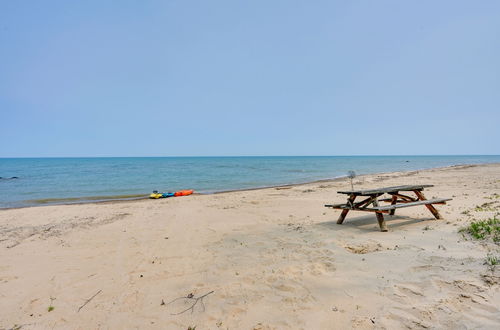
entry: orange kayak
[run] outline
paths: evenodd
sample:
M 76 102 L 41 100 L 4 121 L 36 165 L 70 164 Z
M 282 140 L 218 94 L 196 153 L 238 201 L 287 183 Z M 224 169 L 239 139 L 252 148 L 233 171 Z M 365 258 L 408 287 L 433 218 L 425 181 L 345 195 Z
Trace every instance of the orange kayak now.
M 193 194 L 193 190 L 182 190 L 175 192 L 174 196 L 178 197 L 179 196 L 187 196 Z

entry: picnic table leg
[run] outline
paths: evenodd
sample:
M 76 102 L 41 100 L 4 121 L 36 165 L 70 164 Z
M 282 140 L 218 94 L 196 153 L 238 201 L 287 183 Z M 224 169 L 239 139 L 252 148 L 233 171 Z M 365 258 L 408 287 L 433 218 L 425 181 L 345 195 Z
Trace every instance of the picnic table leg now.
M 433 214 L 436 219 L 440 219 L 442 218 L 440 214 L 435 207 L 431 204 L 426 204 L 425 206 L 427 207 L 429 211 Z M 421 200 L 426 200 L 425 196 L 424 195 L 421 191 L 415 190 L 414 192 L 420 201 Z
M 397 197 L 398 198 L 396 195 L 392 195 L 391 205 L 395 205 L 397 201 Z M 394 215 L 395 213 L 395 209 L 393 209 L 389 211 L 389 215 Z
M 382 232 L 386 232 L 388 231 L 385 220 L 383 214 L 383 213 L 376 212 L 376 215 L 377 219 L 380 229 Z M 373 206 L 378 207 L 379 205 L 377 198 L 375 198 L 373 202 Z
M 344 209 L 340 215 L 337 221 L 337 224 L 342 224 L 346 216 L 349 211 L 349 209 Z M 347 204 L 352 206 L 354 201 L 356 197 L 355 195 L 350 195 L 348 199 Z
M 379 223 L 380 230 L 383 232 L 387 232 L 388 230 L 383 214 L 384 213 L 379 213 L 377 212 L 376 214 L 378 223 Z

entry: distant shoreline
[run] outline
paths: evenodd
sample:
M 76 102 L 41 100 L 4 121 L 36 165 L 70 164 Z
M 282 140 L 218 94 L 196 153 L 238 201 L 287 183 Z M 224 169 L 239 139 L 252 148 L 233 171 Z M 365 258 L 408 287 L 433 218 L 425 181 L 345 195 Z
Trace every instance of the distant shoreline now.
M 117 195 L 103 196 L 75 197 L 59 198 L 52 198 L 33 200 L 26 200 L 26 202 L 32 202 L 33 204 L 24 206 L 14 207 L 0 207 L 0 211 L 7 210 L 28 208 L 49 206 L 70 205 L 93 204 L 119 203 L 137 201 L 149 199 L 149 193 L 143 194 L 138 194 Z M 282 188 L 289 188 L 319 183 L 325 183 L 336 182 L 345 179 L 345 175 L 336 177 L 311 181 L 276 185 L 263 186 L 248 188 L 223 190 L 210 192 L 203 192 L 199 193 L 195 191 L 194 195 L 211 195 L 260 190 Z M 426 168 L 404 171 L 397 171 L 379 172 L 359 175 L 356 177 L 363 177 L 377 175 L 383 175 L 400 173 L 402 174 L 409 173 L 413 173 L 421 171 L 428 171 L 451 168 L 462 168 L 495 165 L 500 165 L 500 162 L 476 164 L 461 164 L 437 167 Z

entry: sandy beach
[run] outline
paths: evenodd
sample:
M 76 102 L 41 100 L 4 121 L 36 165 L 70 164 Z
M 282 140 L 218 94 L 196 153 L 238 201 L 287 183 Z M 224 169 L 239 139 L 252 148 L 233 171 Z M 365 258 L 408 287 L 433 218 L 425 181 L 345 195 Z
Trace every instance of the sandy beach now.
M 345 197 L 336 191 L 350 189 L 350 183 L 344 179 L 285 187 L 164 199 L 34 207 L 0 211 L 0 329 L 187 329 L 194 326 L 198 329 L 420 329 L 500 329 L 500 266 L 492 267 L 485 263 L 487 255 L 500 256 L 499 246 L 490 241 L 473 240 L 458 231 L 472 221 L 491 218 L 500 212 L 500 163 L 361 176 L 355 179 L 355 187 L 361 189 L 408 184 L 434 184 L 424 191 L 427 197 L 454 198 L 445 205 L 436 206 L 444 219 L 436 220 L 424 206 L 399 209 L 394 216 L 386 216 L 389 232 L 380 232 L 374 214 L 350 212 L 342 226 L 335 223 L 341 211 L 324 208 L 324 204 L 345 202 Z

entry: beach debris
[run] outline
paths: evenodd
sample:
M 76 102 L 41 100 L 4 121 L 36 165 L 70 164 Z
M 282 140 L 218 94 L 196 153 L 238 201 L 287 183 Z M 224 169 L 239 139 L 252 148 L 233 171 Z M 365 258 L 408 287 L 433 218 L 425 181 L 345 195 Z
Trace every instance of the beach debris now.
M 301 231 L 301 233 L 304 229 L 305 228 L 301 225 L 299 225 L 292 223 L 288 223 L 287 225 L 286 223 L 287 229 L 288 230 Z
M 347 176 L 350 180 L 351 188 L 351 190 L 354 190 L 353 185 L 353 180 L 356 176 L 356 175 L 355 171 L 351 170 L 347 172 Z
M 345 294 L 351 298 L 355 298 L 353 296 L 349 294 L 346 290 L 343 290 Z
M 9 249 L 14 247 L 20 244 L 22 242 L 18 241 L 15 241 L 15 242 L 11 244 L 6 247 L 7 248 Z
M 10 330 L 20 330 L 23 326 L 24 325 L 13 324 L 15 325 L 11 328 L 8 329 Z
M 101 290 L 100 290 L 96 292 L 93 296 L 86 300 L 84 304 L 79 307 L 77 312 L 78 312 L 84 307 L 93 299 L 99 294 L 103 291 Z
M 192 304 L 188 308 L 181 311 L 177 313 L 171 313 L 171 315 L 179 315 L 184 313 L 190 310 L 192 314 L 194 311 L 195 306 L 199 303 L 200 303 L 203 309 L 204 312 L 205 310 L 205 306 L 203 300 L 205 297 L 215 292 L 216 291 L 211 291 L 198 297 L 195 297 L 193 293 L 191 293 L 184 297 L 180 297 L 173 300 L 167 303 L 166 305 L 169 305 L 179 300 L 192 301 Z
M 50 297 L 50 303 L 48 308 L 47 309 L 48 312 L 50 312 L 54 310 L 56 308 L 53 305 L 53 301 L 57 299 L 56 298 Z

